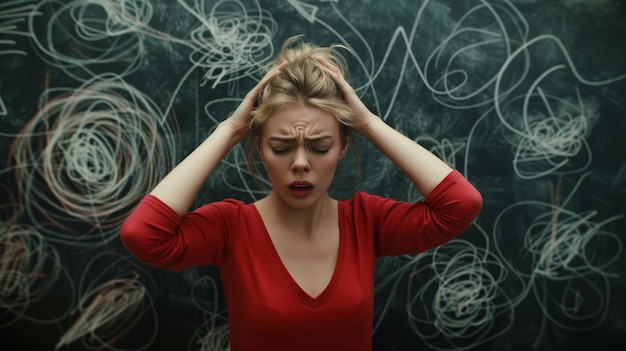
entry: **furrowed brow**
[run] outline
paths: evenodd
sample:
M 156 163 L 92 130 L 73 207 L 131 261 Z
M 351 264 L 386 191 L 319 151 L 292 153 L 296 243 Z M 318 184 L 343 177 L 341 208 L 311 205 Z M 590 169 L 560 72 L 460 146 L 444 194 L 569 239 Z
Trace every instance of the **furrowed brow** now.
M 322 141 L 330 139 L 332 139 L 332 135 L 320 135 L 322 136 L 305 137 L 305 140 L 309 142 L 313 142 Z M 296 138 L 294 137 L 293 137 L 272 136 L 268 138 L 270 141 L 285 142 L 292 142 L 296 140 Z
M 316 136 L 308 138 L 304 138 L 308 141 L 313 142 L 322 141 L 334 138 L 330 135 L 322 135 L 320 136 Z
M 289 142 L 293 142 L 297 139 L 294 137 L 286 137 L 272 136 L 268 138 L 270 141 L 283 142 L 287 143 Z

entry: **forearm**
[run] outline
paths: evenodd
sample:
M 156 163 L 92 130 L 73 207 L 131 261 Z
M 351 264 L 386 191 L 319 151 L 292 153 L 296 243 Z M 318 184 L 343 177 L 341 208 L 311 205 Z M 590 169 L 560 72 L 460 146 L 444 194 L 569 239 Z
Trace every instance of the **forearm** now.
M 286 61 L 280 65 L 270 70 L 244 98 L 232 115 L 218 126 L 210 136 L 169 173 L 150 193 L 172 208 L 179 216 L 188 211 L 201 187 L 229 150 L 239 142 L 248 137 L 249 132 L 247 128 L 249 116 L 259 92 L 264 86 L 287 66 L 288 62 Z
M 354 90 L 345 79 L 342 72 L 326 60 L 318 60 L 322 69 L 333 78 L 340 88 L 347 104 L 352 107 L 356 117 L 353 129 L 367 139 L 386 155 L 390 159 L 410 178 L 422 195 L 426 197 L 453 169 L 429 151 L 389 126 L 366 107 Z
M 226 122 L 222 122 L 218 126 L 208 138 L 203 142 L 168 174 L 150 193 L 172 208 L 179 216 L 188 211 L 196 197 L 198 192 L 204 183 L 230 149 L 239 142 L 240 138 L 237 137 L 233 130 Z
M 388 125 L 377 116 L 371 115 L 366 127 L 358 132 L 373 144 L 401 169 L 414 184 L 419 192 L 425 197 L 452 171 L 452 168 L 431 152 Z

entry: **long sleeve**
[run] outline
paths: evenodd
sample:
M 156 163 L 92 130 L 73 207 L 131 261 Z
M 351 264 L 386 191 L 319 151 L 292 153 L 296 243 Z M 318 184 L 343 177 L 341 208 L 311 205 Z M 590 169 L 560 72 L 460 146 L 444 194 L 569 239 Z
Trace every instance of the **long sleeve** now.
M 145 263 L 160 268 L 164 268 L 178 271 L 192 266 L 217 265 L 224 259 L 229 246 L 229 225 L 236 217 L 236 212 L 240 202 L 233 200 L 227 200 L 206 205 L 181 217 L 171 208 L 154 196 L 147 195 L 122 225 L 120 231 L 121 240 L 128 251 Z
M 415 203 L 401 202 L 379 197 L 374 200 L 374 209 L 372 214 L 374 222 L 375 230 L 378 236 L 377 250 L 379 256 L 409 254 L 421 252 L 428 250 L 443 244 L 463 233 L 471 224 L 478 215 L 482 207 L 482 195 L 457 171 L 451 171 L 433 190 L 424 200 Z

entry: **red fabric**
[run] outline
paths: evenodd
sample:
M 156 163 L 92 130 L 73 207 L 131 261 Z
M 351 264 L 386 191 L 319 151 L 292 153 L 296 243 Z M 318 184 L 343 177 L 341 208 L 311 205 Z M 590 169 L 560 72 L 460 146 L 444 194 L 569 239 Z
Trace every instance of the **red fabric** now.
M 231 199 L 206 205 L 179 218 L 177 214 L 157 198 L 148 194 L 121 227 L 121 239 L 131 253 L 149 265 L 179 271 L 192 266 L 219 265 L 228 309 L 232 351 L 245 350 L 372 350 L 374 272 L 376 259 L 383 256 L 419 253 L 440 245 L 462 233 L 479 213 L 482 203 L 481 195 L 455 170 L 441 182 L 425 200 L 412 204 L 358 192 L 350 201 L 339 201 L 340 248 L 334 274 L 327 288 L 317 298 L 312 298 L 301 289 L 282 264 L 255 206 Z

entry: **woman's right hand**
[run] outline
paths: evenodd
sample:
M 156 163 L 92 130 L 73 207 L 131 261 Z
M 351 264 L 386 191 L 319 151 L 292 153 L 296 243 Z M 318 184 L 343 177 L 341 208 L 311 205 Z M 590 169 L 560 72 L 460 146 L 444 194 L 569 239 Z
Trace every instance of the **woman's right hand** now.
M 231 128 L 234 137 L 239 141 L 240 141 L 248 137 L 249 133 L 248 126 L 250 114 L 254 106 L 255 101 L 261 92 L 269 82 L 279 74 L 288 65 L 287 61 L 283 62 L 266 73 L 253 89 L 248 92 L 232 115 L 228 119 L 223 122 L 224 123 Z
M 181 216 L 190 208 L 199 190 L 223 158 L 235 144 L 248 136 L 248 122 L 255 100 L 266 84 L 284 69 L 286 62 L 269 71 L 245 97 L 232 115 L 218 125 L 216 129 L 191 153 L 182 161 L 151 191 L 152 195 L 158 198 Z

